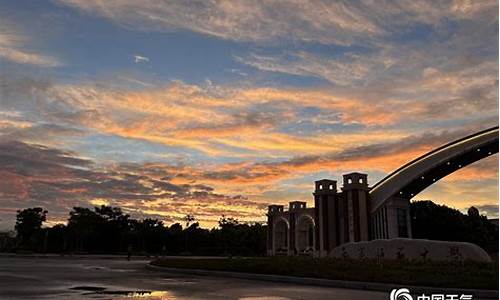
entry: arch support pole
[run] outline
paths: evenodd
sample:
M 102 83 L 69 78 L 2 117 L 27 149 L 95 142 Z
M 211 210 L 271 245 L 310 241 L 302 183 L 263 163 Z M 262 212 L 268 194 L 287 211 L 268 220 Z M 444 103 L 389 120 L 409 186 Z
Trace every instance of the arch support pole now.
M 410 207 L 410 200 L 406 198 L 393 196 L 387 200 L 384 206 L 384 211 L 382 219 L 388 224 L 384 224 L 385 228 L 383 228 L 385 231 L 385 238 L 391 239 L 394 238 L 412 238 L 411 230 Z

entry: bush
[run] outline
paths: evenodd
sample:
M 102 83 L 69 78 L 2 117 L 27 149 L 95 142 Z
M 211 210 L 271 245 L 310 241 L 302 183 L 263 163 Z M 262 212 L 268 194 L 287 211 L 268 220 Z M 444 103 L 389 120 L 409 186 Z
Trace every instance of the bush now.
M 458 288 L 498 289 L 498 262 L 488 263 L 465 262 L 461 263 L 437 262 L 385 261 L 365 260 L 349 260 L 330 258 L 293 257 L 263 257 L 261 258 L 181 259 L 175 258 L 161 259 L 153 261 L 153 265 L 176 268 L 191 269 L 199 269 L 236 272 L 293 276 L 355 281 L 377 282 L 406 285 L 415 285 Z

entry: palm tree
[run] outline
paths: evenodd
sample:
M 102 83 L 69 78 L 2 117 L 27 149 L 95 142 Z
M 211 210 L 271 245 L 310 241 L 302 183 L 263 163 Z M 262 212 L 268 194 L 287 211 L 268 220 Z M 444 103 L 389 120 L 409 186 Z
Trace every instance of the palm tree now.
M 186 229 L 189 228 L 190 223 L 194 221 L 195 221 L 195 217 L 193 215 L 189 214 L 188 214 L 184 216 L 184 219 L 186 223 Z
M 187 254 L 188 250 L 188 243 L 189 227 L 191 222 L 195 221 L 195 219 L 194 215 L 190 214 L 188 214 L 184 216 L 184 220 L 186 223 L 186 227 L 184 231 L 185 231 L 185 251 Z

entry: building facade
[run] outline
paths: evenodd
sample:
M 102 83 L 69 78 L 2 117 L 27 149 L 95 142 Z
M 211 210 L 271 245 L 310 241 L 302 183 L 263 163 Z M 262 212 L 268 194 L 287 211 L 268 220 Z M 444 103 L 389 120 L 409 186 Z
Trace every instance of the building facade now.
M 401 237 L 411 237 L 411 228 L 409 214 L 409 201 L 405 199 L 394 198 L 376 211 L 372 211 L 369 193 L 370 189 L 366 174 L 356 172 L 343 175 L 343 184 L 339 192 L 335 180 L 323 179 L 315 182 L 314 199 L 314 208 L 306 208 L 306 202 L 295 201 L 290 203 L 287 211 L 283 205 L 269 205 L 268 210 L 268 224 L 267 247 L 268 255 L 303 255 L 326 256 L 336 247 L 344 243 Z

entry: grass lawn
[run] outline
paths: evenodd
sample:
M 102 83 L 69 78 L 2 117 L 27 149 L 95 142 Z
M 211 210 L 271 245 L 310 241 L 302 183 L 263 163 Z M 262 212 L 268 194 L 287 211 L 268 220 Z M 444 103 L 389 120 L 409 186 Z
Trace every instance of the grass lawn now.
M 370 260 L 360 261 L 335 259 L 331 258 L 287 257 L 265 257 L 261 258 L 193 259 L 174 258 L 159 259 L 152 262 L 153 265 L 176 268 L 212 270 L 251 273 L 281 275 L 342 280 L 376 282 L 397 284 L 458 288 L 470 288 L 498 290 L 498 261 L 491 263 L 476 263 L 472 262 L 458 263 L 430 262 L 386 261 L 379 263 Z

